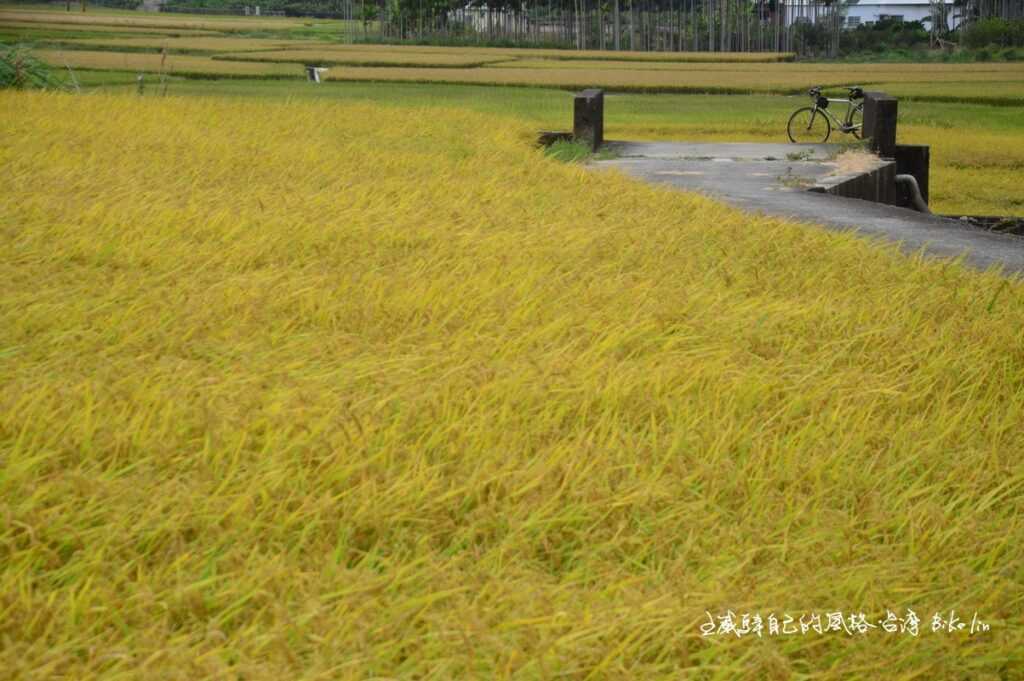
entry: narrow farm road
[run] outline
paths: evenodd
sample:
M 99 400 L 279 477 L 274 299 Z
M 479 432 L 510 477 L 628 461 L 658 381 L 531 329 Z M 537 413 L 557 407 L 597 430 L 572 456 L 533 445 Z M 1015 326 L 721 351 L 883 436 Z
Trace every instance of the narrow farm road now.
M 965 257 L 966 263 L 979 269 L 1001 266 L 1007 273 L 1024 274 L 1024 237 L 995 233 L 963 225 L 959 221 L 883 204 L 813 192 L 806 189 L 837 172 L 831 160 L 842 148 L 838 145 L 748 144 L 652 142 L 606 142 L 604 147 L 615 158 L 591 162 L 595 169 L 616 169 L 645 181 L 708 194 L 748 211 L 792 219 L 839 230 L 854 230 L 861 234 L 895 242 L 906 252 L 922 251 L 936 257 Z

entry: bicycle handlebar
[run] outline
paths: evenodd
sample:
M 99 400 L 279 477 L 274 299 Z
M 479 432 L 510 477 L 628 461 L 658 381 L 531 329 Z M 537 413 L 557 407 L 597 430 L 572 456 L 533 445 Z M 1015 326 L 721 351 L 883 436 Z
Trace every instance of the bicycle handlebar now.
M 847 89 L 849 93 L 849 99 L 851 100 L 863 98 L 864 94 L 863 89 L 859 86 L 848 86 L 844 89 Z M 807 93 L 813 98 L 818 98 L 822 92 L 822 86 L 813 86 Z

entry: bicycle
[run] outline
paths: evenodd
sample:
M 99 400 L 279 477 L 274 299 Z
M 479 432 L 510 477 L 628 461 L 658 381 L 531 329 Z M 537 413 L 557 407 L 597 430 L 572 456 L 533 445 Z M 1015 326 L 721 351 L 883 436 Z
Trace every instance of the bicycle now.
M 863 120 L 863 101 L 854 104 L 858 100 L 863 100 L 864 95 L 862 87 L 847 87 L 849 94 L 847 99 L 830 99 L 821 95 L 821 87 L 816 86 L 807 91 L 813 102 L 813 106 L 800 108 L 792 114 L 787 125 L 787 133 L 792 143 L 823 143 L 827 141 L 834 125 L 841 132 L 851 134 L 857 139 L 861 139 Z M 842 120 L 828 110 L 829 103 L 847 103 L 847 111 Z

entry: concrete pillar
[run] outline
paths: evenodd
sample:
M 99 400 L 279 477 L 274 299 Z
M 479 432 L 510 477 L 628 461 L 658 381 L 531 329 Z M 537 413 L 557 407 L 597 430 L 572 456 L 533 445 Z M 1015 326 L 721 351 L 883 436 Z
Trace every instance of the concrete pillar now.
M 929 175 L 930 147 L 925 145 L 895 145 L 894 156 L 896 163 L 897 173 L 913 175 L 921 192 L 922 197 L 927 204 L 929 197 Z
M 863 136 L 870 139 L 870 148 L 881 156 L 887 158 L 892 158 L 895 152 L 897 123 L 898 101 L 884 92 L 865 92 L 865 99 L 863 117 Z
M 603 144 L 603 90 L 597 89 L 587 89 L 576 95 L 574 103 L 574 122 L 573 135 L 576 140 L 586 141 L 594 152 Z

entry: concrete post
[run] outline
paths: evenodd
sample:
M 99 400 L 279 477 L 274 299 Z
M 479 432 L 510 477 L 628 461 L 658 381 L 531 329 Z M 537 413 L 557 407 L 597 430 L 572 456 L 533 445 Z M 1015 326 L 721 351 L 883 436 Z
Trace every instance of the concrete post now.
M 587 89 L 576 95 L 574 102 L 574 124 L 573 135 L 576 140 L 586 141 L 594 152 L 603 144 L 603 90 L 597 89 Z
M 908 174 L 914 177 L 918 185 L 923 199 L 927 204 L 929 195 L 929 173 L 930 147 L 925 145 L 895 145 L 893 156 L 896 162 L 896 173 L 901 174 Z
M 898 101 L 884 92 L 865 92 L 865 99 L 863 117 L 863 136 L 870 139 L 870 148 L 881 156 L 887 158 L 892 158 L 895 153 L 898 105 Z

